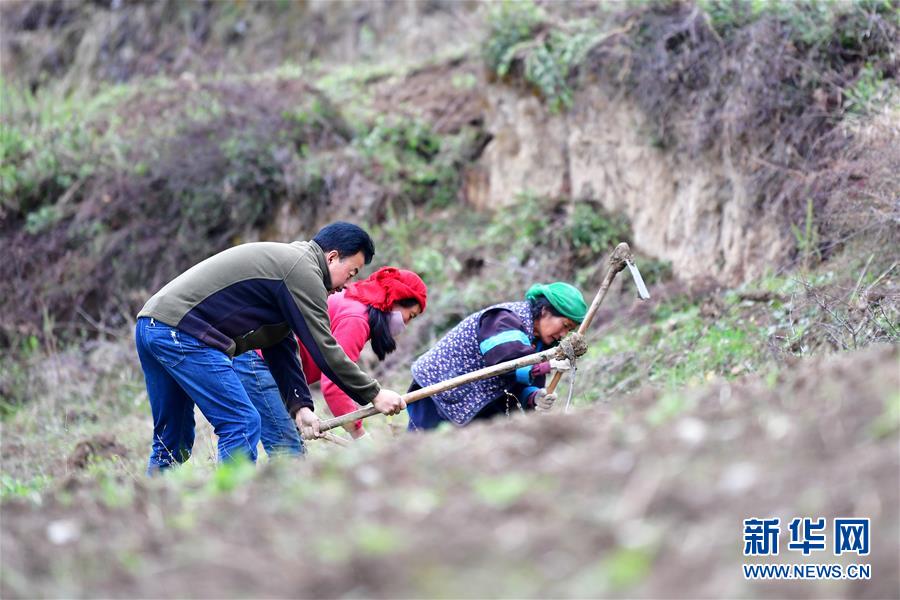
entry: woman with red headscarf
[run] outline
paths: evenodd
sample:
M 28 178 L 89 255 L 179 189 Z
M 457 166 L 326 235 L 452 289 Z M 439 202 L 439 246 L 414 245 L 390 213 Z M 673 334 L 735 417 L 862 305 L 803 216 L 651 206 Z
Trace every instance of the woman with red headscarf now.
M 402 333 L 408 323 L 425 310 L 427 299 L 427 287 L 417 273 L 392 267 L 383 267 L 364 280 L 347 286 L 343 291 L 332 294 L 327 300 L 332 334 L 351 360 L 357 361 L 366 343 L 371 341 L 372 349 L 380 361 L 396 348 L 396 336 Z M 261 417 L 261 441 L 268 454 L 301 454 L 304 450 L 301 438 L 265 362 L 257 352 L 249 352 L 234 358 L 234 367 L 248 395 Z M 320 381 L 325 400 L 334 416 L 340 416 L 358 409 L 359 405 L 348 396 L 320 370 L 303 344 L 299 342 L 299 359 L 308 384 Z M 345 427 L 356 440 L 366 435 L 360 420 Z

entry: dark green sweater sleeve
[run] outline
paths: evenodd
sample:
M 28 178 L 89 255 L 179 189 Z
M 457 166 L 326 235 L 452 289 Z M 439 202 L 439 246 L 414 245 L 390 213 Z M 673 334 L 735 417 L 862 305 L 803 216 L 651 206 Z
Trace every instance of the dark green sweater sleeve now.
M 279 389 L 280 394 L 292 418 L 300 408 L 306 407 L 312 410 L 314 406 L 305 377 L 297 356 L 298 348 L 293 335 L 288 335 L 277 344 L 262 350 L 263 356 Z
M 314 252 L 310 251 L 299 259 L 290 270 L 277 294 L 279 304 L 291 328 L 307 349 L 322 373 L 359 404 L 369 404 L 381 390 L 378 382 L 359 368 L 357 364 L 350 360 L 332 335 L 327 307 L 327 296 L 322 269 Z

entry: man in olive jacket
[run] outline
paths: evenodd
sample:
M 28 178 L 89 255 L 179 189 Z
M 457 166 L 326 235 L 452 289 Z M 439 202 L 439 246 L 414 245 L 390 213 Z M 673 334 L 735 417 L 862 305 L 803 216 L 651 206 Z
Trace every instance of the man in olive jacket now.
M 296 334 L 324 374 L 359 404 L 373 403 L 382 414 L 398 414 L 406 405 L 395 391 L 380 389 L 380 384 L 351 361 L 332 337 L 327 309 L 327 294 L 340 290 L 374 256 L 374 245 L 368 234 L 356 225 L 340 222 L 327 225 L 309 242 L 278 243 L 264 242 L 239 245 L 208 258 L 180 275 L 151 297 L 139 313 L 136 328 L 136 346 L 144 373 L 154 422 L 154 434 L 148 472 L 152 474 L 189 459 L 194 441 L 193 405 L 198 406 L 217 434 L 219 458 L 224 461 L 241 454 L 255 461 L 260 432 L 260 418 L 232 366 L 233 357 L 252 349 L 261 349 L 284 400 L 305 438 L 320 436 L 309 389 L 297 357 Z

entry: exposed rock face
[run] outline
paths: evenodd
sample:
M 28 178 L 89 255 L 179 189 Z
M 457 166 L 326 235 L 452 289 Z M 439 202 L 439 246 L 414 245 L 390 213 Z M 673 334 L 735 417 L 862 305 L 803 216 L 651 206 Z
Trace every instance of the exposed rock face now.
M 678 156 L 654 146 L 643 115 L 623 100 L 612 99 L 599 87 L 579 94 L 573 107 L 564 114 L 551 115 L 536 97 L 508 88 L 493 85 L 487 88 L 486 128 L 494 137 L 481 157 L 479 167 L 484 183 L 473 189 L 468 200 L 479 207 L 500 207 L 514 202 L 518 194 L 525 192 L 551 197 L 564 196 L 595 200 L 609 210 L 622 212 L 631 219 L 637 249 L 672 262 L 675 273 L 685 279 L 711 276 L 729 284 L 747 280 L 782 262 L 791 243 L 776 219 L 756 209 L 744 186 L 742 175 L 722 162 L 705 157 Z

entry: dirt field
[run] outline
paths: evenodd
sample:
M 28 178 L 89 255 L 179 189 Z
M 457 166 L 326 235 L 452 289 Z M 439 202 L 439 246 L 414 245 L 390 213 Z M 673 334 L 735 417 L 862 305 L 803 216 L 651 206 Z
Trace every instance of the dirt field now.
M 900 138 L 896 55 L 900 0 L 820 3 L 699 1 L 367 2 L 80 2 L 0 1 L 0 232 L 8 255 L 0 270 L 0 598 L 68 597 L 685 598 L 900 598 L 900 201 Z M 366 225 L 378 246 L 373 268 L 387 263 L 419 271 L 429 287 L 428 309 L 381 364 L 371 354 L 361 362 L 388 389 L 407 389 L 410 364 L 466 315 L 494 303 L 518 299 L 533 282 L 572 281 L 591 299 L 605 271 L 605 254 L 620 241 L 630 242 L 654 299 L 637 304 L 628 275 L 620 275 L 596 318 L 570 414 L 524 415 L 421 436 L 405 433 L 406 416 L 368 421 L 372 442 L 344 448 L 317 441 L 304 461 L 216 465 L 216 436 L 201 417 L 190 463 L 154 481 L 143 476 L 153 426 L 133 339 L 134 314 L 165 282 L 209 255 L 246 241 L 309 239 L 320 226 L 340 218 Z M 749 582 L 741 567 L 747 564 L 871 564 L 871 580 Z M 835 556 L 832 524 L 838 518 L 871 518 L 871 554 Z M 744 519 L 780 518 L 779 556 L 744 557 Z M 807 557 L 788 547 L 790 521 L 827 518 L 826 549 Z
M 2 512 L 2 597 L 138 597 L 581 597 L 604 596 L 677 597 L 900 597 L 900 441 L 897 405 L 900 376 L 897 347 L 876 347 L 863 352 L 794 364 L 789 376 L 751 376 L 732 383 L 717 382 L 675 395 L 647 390 L 568 415 L 514 419 L 426 436 L 402 436 L 370 452 L 317 447 L 309 460 L 254 469 L 220 469 L 210 480 L 192 479 L 187 469 L 164 481 L 71 479 L 38 507 L 19 500 L 5 503 Z M 743 518 L 781 517 L 781 554 L 758 563 L 870 563 L 873 577 L 868 581 L 762 583 L 745 581 L 742 574 Z M 831 547 L 808 558 L 787 549 L 787 522 L 796 517 L 861 517 L 872 518 L 872 551 L 869 557 L 833 557 Z

